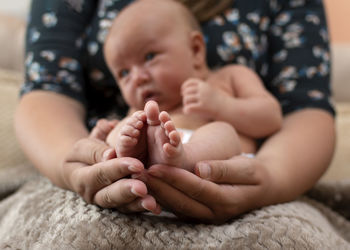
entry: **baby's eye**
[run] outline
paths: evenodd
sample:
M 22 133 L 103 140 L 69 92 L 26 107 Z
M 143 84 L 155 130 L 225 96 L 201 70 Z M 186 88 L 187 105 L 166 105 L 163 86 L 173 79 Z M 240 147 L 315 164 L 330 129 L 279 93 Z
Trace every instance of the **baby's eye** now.
M 123 78 L 127 76 L 129 74 L 129 70 L 125 69 L 123 69 L 119 71 L 118 76 L 119 78 Z
M 155 56 L 157 54 L 154 52 L 150 52 L 145 55 L 145 60 L 148 61 L 152 60 Z

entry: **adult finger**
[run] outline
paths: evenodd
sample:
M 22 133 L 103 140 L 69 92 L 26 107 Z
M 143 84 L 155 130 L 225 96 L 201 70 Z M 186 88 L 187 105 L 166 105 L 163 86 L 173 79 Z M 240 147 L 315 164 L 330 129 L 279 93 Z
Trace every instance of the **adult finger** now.
M 258 184 L 260 180 L 258 177 L 256 168 L 258 165 L 255 159 L 249 158 L 245 156 L 236 156 L 227 160 L 205 161 L 197 163 L 195 167 L 195 173 L 200 177 L 204 179 L 209 180 L 216 183 L 237 184 L 250 185 Z
M 81 162 L 87 165 L 92 165 L 99 162 L 115 157 L 115 150 L 111 147 L 110 147 L 105 143 L 97 139 L 89 138 L 83 138 L 75 143 L 73 148 L 66 158 L 66 162 Z
M 221 193 L 220 189 L 218 185 L 212 182 L 203 179 L 186 170 L 179 168 L 172 167 L 163 165 L 154 165 L 149 168 L 148 173 L 149 175 L 157 178 L 170 185 L 174 188 L 184 193 L 189 197 L 197 201 L 205 204 L 221 200 Z M 147 179 L 147 185 L 149 182 Z M 166 195 L 166 193 L 163 194 Z
M 133 201 L 130 203 L 118 208 L 119 211 L 125 213 L 131 213 L 148 211 L 153 213 L 156 214 L 160 214 L 161 210 L 161 208 L 154 198 L 150 195 L 146 195 L 146 196 L 141 198 L 137 198 Z
M 147 194 L 147 189 L 146 185 L 142 182 L 138 180 L 132 179 L 121 179 L 113 183 L 100 190 L 95 194 L 93 202 L 98 205 L 104 208 L 117 208 L 123 206 L 130 203 L 139 197 L 145 197 Z
M 210 208 L 203 204 L 191 198 L 181 191 L 173 187 L 167 183 L 160 179 L 148 175 L 147 181 L 147 185 L 151 193 L 156 199 L 158 203 L 164 207 L 168 208 L 176 214 L 180 216 L 195 218 L 201 220 L 211 220 L 213 214 Z
M 95 193 L 104 188 L 110 185 L 120 179 L 124 178 L 129 175 L 141 172 L 144 168 L 142 163 L 136 159 L 132 158 L 128 158 L 115 158 L 111 160 L 103 162 L 98 163 L 94 165 L 77 169 L 73 174 L 71 178 L 74 179 L 70 182 L 73 186 L 74 190 L 78 193 L 89 203 L 91 203 Z M 141 186 L 140 192 L 143 191 Z

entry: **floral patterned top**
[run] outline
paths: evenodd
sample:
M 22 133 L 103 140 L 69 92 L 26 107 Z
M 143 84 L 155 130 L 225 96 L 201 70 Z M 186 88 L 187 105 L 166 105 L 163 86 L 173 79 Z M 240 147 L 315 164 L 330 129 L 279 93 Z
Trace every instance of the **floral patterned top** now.
M 202 28 L 207 44 L 207 57 L 208 65 L 213 68 L 230 63 L 237 63 L 247 65 L 259 74 L 268 90 L 275 95 L 281 104 L 284 114 L 308 107 L 320 108 L 334 115 L 334 111 L 330 98 L 330 59 L 328 34 L 322 0 L 234 0 L 232 6 L 223 13 L 202 24 Z M 46 90 L 61 93 L 77 100 L 85 106 L 87 111 L 87 125 L 91 128 L 98 118 L 116 116 L 120 118 L 126 114 L 127 107 L 116 84 L 105 63 L 103 55 L 103 44 L 113 19 L 123 7 L 133 0 L 33 0 L 28 25 L 26 40 L 26 78 L 21 90 L 22 95 L 34 90 Z

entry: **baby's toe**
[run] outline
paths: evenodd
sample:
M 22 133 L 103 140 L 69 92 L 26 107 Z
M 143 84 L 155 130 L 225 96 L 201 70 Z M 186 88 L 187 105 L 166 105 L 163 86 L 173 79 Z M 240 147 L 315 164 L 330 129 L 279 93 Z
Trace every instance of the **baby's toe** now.
M 174 130 L 170 132 L 169 133 L 169 139 L 171 144 L 176 147 L 180 144 L 181 140 L 181 138 L 179 132 L 175 130 Z
M 160 124 L 159 117 L 159 108 L 158 104 L 154 101 L 148 101 L 145 106 L 144 110 L 147 118 L 147 121 L 148 125 L 155 126 Z

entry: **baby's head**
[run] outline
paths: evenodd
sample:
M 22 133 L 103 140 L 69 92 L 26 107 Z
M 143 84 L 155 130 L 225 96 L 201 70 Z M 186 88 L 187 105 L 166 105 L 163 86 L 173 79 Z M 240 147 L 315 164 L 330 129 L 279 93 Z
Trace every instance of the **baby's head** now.
M 162 110 L 168 110 L 181 104 L 180 90 L 182 82 L 191 77 L 203 78 L 207 71 L 205 45 L 199 24 L 188 9 L 180 3 L 174 0 L 137 0 L 121 11 L 114 21 L 104 47 L 104 53 L 107 64 L 111 72 L 116 79 L 126 101 L 132 107 L 141 109 L 146 101 L 153 99 L 158 102 Z

